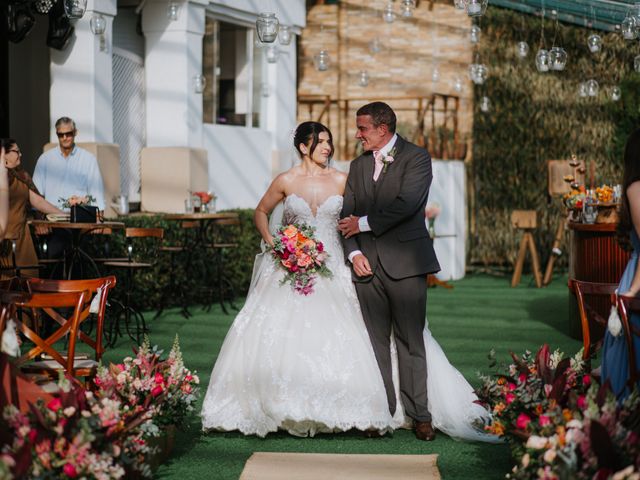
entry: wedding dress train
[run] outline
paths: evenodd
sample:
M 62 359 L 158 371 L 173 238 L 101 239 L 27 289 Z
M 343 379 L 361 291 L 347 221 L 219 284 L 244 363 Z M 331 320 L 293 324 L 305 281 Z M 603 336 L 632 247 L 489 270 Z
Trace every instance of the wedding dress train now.
M 352 428 L 386 431 L 398 428 L 407 423 L 400 407 L 392 418 L 389 412 L 384 386 L 361 314 L 350 271 L 344 263 L 341 243 L 336 226 L 342 206 L 342 196 L 332 195 L 319 205 L 315 214 L 302 196 L 290 195 L 284 201 L 283 223 L 308 223 L 316 228 L 316 235 L 330 255 L 327 264 L 333 274 L 332 278 L 318 278 L 312 294 L 308 296 L 299 295 L 288 285 L 279 285 L 284 273 L 267 254 L 259 266 L 245 304 L 231 326 L 215 363 L 201 411 L 203 430 L 235 430 L 260 436 L 282 429 L 299 436 L 313 435 L 318 432 L 346 431 Z M 450 363 L 426 327 L 424 333 L 427 356 L 429 405 L 435 427 L 457 439 L 495 441 L 492 437 L 476 430 L 472 424 L 479 418 L 487 418 L 487 411 L 472 402 L 476 399 L 472 388 Z M 394 365 L 394 385 L 398 386 L 397 365 Z

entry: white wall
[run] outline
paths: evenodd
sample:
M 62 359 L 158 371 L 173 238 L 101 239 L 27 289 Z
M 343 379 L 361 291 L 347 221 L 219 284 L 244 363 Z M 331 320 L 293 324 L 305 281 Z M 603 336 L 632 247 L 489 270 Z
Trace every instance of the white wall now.
M 204 148 L 208 151 L 209 171 L 209 183 L 211 190 L 218 196 L 216 209 L 241 208 L 254 208 L 266 190 L 271 181 L 271 149 L 272 141 L 271 134 L 264 130 L 260 129 L 232 126 L 205 124 L 203 131 Z

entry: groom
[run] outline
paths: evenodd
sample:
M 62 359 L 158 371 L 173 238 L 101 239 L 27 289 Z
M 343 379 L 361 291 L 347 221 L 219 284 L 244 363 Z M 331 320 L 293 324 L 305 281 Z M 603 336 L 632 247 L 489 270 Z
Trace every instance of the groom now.
M 390 338 L 392 327 L 398 351 L 400 394 L 406 415 L 413 419 L 417 439 L 430 441 L 436 438 L 428 408 L 427 387 L 427 375 L 423 335 L 426 313 L 426 275 L 440 270 L 424 220 L 424 212 L 432 179 L 431 157 L 427 151 L 405 140 L 395 133 L 396 116 L 390 106 L 382 102 L 374 102 L 361 107 L 357 112 L 357 137 L 362 143 L 365 153 L 352 161 L 345 190 L 343 208 L 339 228 L 342 233 L 345 255 L 353 268 L 353 278 L 364 318 L 383 379 L 391 414 L 396 411 L 396 399 L 392 377 Z

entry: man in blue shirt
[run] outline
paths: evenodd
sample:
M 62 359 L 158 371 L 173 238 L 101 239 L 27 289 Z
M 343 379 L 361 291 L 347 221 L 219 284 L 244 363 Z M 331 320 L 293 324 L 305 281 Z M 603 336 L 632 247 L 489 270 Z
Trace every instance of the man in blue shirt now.
M 32 180 L 46 200 L 61 208 L 64 200 L 74 195 L 79 196 L 93 196 L 96 200 L 96 206 L 101 210 L 105 209 L 104 187 L 96 157 L 89 152 L 75 145 L 75 138 L 77 131 L 74 121 L 66 116 L 56 120 L 55 128 L 59 141 L 59 148 L 53 148 L 41 155 L 37 162 Z

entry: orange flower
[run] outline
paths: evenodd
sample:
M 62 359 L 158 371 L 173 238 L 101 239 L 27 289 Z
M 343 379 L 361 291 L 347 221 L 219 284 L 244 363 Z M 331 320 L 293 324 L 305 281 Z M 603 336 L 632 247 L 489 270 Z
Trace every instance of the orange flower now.
M 543 409 L 542 405 L 538 403 L 535 407 L 535 412 L 538 416 L 542 414 L 543 413 Z
M 493 410 L 496 415 L 499 415 L 505 410 L 506 406 L 504 403 L 500 402 L 495 405 Z
M 293 225 L 289 225 L 283 232 L 285 236 L 286 236 L 291 239 L 295 238 L 297 236 L 298 232 L 297 228 Z
M 486 428 L 489 432 L 494 434 L 500 436 L 504 435 L 505 430 L 503 425 L 501 422 L 495 421 L 491 426 L 487 426 Z
M 558 436 L 558 444 L 563 447 L 566 443 L 566 431 L 564 426 L 559 426 L 556 428 L 556 432 Z
M 504 377 L 500 377 L 499 379 L 498 377 L 497 384 L 499 385 L 503 385 L 507 382 L 506 381 Z
M 562 412 L 564 418 L 567 422 L 573 419 L 573 417 L 572 413 L 569 409 L 565 408 Z

